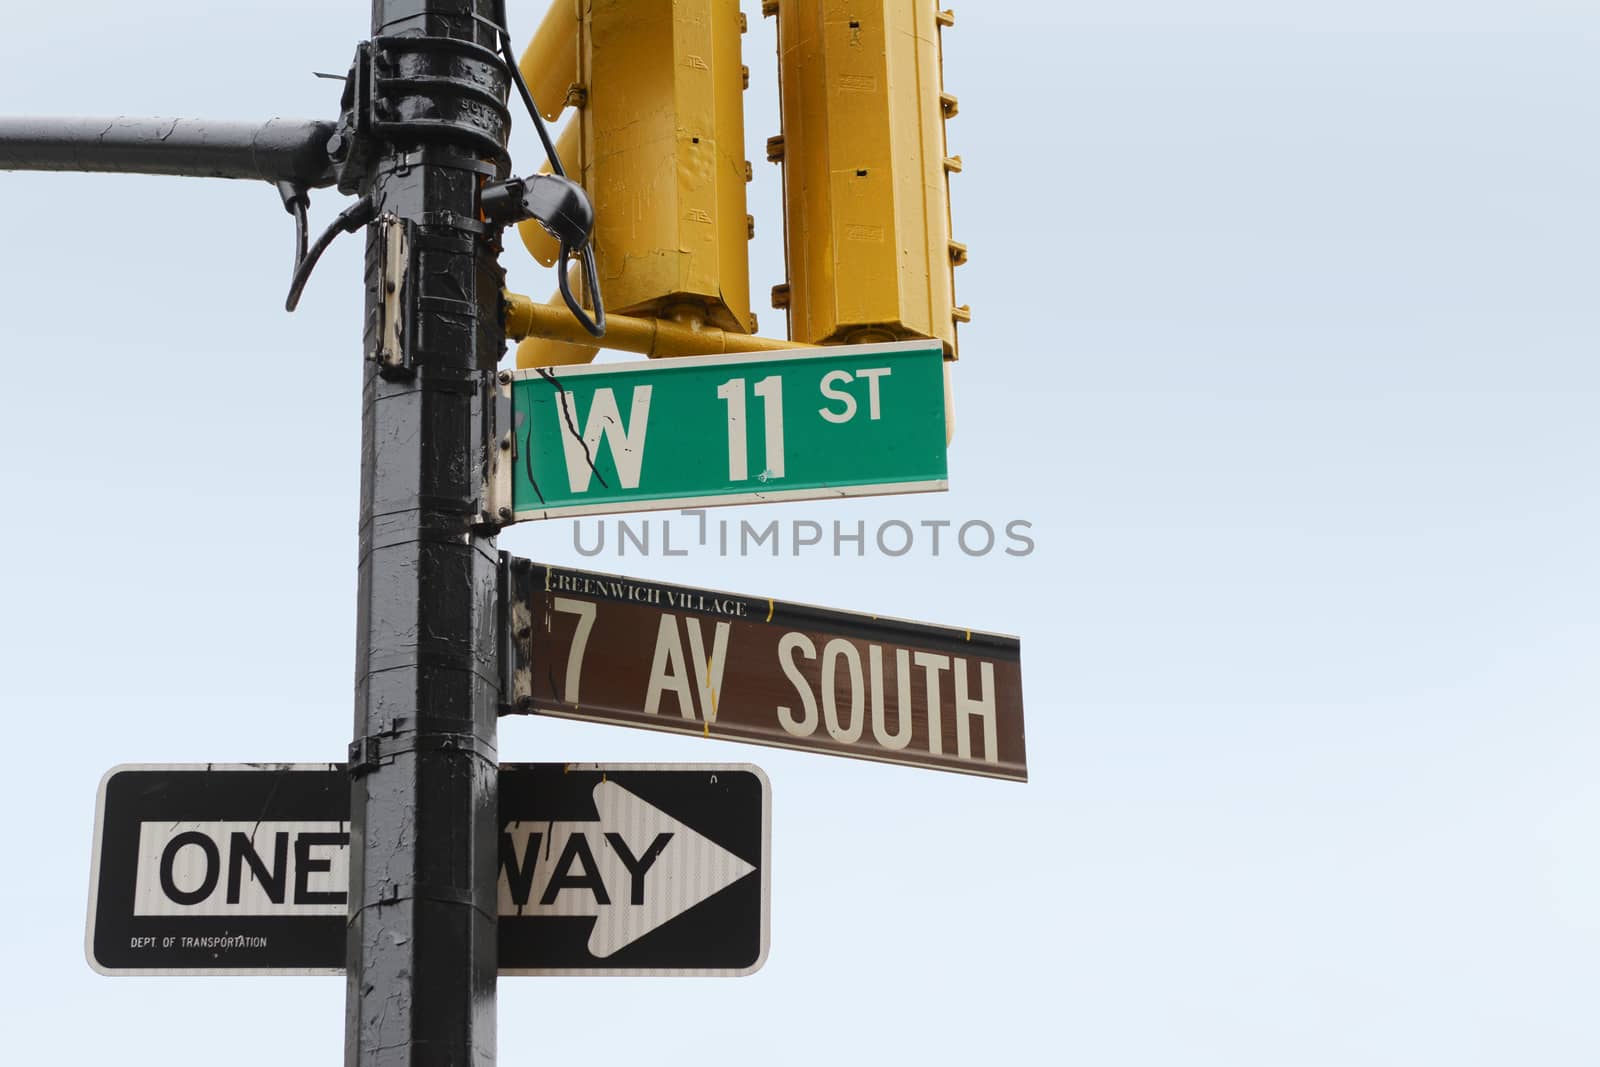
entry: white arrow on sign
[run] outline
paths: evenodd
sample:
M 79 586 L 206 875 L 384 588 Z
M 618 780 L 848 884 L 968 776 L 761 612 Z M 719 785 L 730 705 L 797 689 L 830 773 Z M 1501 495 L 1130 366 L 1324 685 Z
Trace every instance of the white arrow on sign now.
M 599 821 L 517 821 L 506 824 L 502 832 L 498 912 L 503 916 L 596 916 L 587 948 L 597 958 L 607 958 L 646 934 L 755 871 L 755 867 L 615 783 L 602 780 L 593 791 Z

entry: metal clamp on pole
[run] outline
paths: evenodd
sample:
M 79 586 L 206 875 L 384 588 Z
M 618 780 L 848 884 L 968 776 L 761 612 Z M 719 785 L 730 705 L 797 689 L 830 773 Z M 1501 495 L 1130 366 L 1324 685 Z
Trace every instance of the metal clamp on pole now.
M 503 691 L 506 698 L 499 710 L 500 715 L 527 714 L 533 712 L 532 683 L 532 644 L 533 630 L 532 597 L 536 578 L 535 565 L 531 560 L 502 553 L 501 573 L 502 603 L 502 632 L 507 646 L 503 649 Z
M 348 770 L 352 777 L 361 777 L 383 766 L 392 764 L 397 757 L 414 753 L 447 754 L 455 753 L 470 756 L 497 770 L 499 758 L 495 749 L 470 732 L 419 734 L 412 733 L 368 735 L 352 741 L 349 747 Z

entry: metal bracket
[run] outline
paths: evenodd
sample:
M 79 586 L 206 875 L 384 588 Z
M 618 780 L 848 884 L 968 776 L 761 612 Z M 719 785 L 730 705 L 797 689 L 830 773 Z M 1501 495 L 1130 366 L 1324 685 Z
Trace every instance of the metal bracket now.
M 370 51 L 371 135 L 392 144 L 472 141 L 484 155 L 494 158 L 498 175 L 508 174 L 510 161 L 505 146 L 512 116 L 504 100 L 510 77 L 500 56 L 493 50 L 467 40 L 411 34 L 375 36 Z
M 385 142 L 422 143 L 469 139 L 493 162 L 458 153 L 451 165 L 500 177 L 509 172 L 509 160 L 503 146 L 511 115 L 495 85 L 506 78 L 501 60 L 493 52 L 471 42 L 405 35 L 381 37 L 359 44 L 346 77 L 339 123 L 327 141 L 327 152 L 335 168 L 339 190 L 348 195 L 359 194 Z M 400 159 L 401 169 L 423 164 L 425 148 Z
M 471 233 L 479 237 L 486 235 L 490 230 L 482 221 L 452 212 L 423 212 L 417 219 L 418 225 L 446 227 Z
M 492 407 L 492 415 L 488 422 L 492 439 L 488 443 L 487 473 L 483 522 L 498 529 L 514 522 L 513 497 L 513 475 L 519 452 L 515 431 L 511 393 L 513 377 L 507 372 L 502 372 L 490 380 L 488 402 Z
M 503 692 L 506 698 L 500 709 L 500 715 L 530 714 L 534 711 L 532 691 L 532 641 L 534 621 L 531 607 L 535 581 L 539 581 L 537 564 L 530 560 L 502 553 L 502 625 L 506 646 L 502 652 L 505 676 Z
M 393 762 L 395 758 L 405 754 L 428 752 L 434 753 L 451 752 L 468 754 L 498 769 L 498 752 L 470 732 L 418 734 L 409 732 L 363 736 L 351 742 L 348 751 L 348 769 L 352 778 L 358 778 Z
M 397 162 L 402 171 L 421 166 L 442 166 L 457 170 L 463 170 L 478 174 L 489 180 L 496 179 L 500 170 L 493 164 L 439 145 L 430 145 L 404 154 Z
M 377 145 L 372 133 L 372 116 L 373 110 L 371 48 L 370 42 L 360 42 L 347 74 L 341 101 L 341 116 L 337 126 L 327 143 L 328 154 L 336 169 L 338 190 L 347 195 L 358 194 L 368 174 Z
M 348 750 L 348 771 L 352 778 L 360 777 L 381 765 L 381 746 L 378 739 L 368 736 L 364 736 L 350 743 Z
M 409 347 L 405 342 L 413 327 L 407 290 L 412 256 L 408 221 L 387 213 L 380 221 L 380 249 L 383 291 L 378 306 L 378 321 L 375 328 L 376 342 L 373 357 L 386 377 L 404 377 L 414 373 Z

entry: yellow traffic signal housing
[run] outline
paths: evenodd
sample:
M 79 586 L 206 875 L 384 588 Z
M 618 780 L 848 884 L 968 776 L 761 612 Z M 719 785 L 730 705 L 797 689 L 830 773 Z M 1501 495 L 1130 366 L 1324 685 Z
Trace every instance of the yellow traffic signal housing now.
M 960 170 L 960 159 L 948 156 L 944 124 L 957 110 L 956 99 L 943 91 L 941 30 L 954 20 L 931 0 L 765 0 L 762 13 L 777 16 L 783 135 L 769 141 L 769 159 L 783 162 L 787 284 L 774 289 L 773 306 L 788 309 L 790 339 L 809 344 L 847 343 L 915 337 L 938 338 L 952 359 L 957 352 L 956 322 L 969 319 L 968 309 L 954 305 L 953 268 L 966 260 L 966 248 L 951 239 L 948 174 Z
M 553 121 L 569 105 L 578 111 L 557 141 L 567 172 L 582 183 L 595 205 L 595 247 L 601 288 L 607 310 L 753 334 L 755 325 L 750 309 L 746 193 L 749 169 L 744 150 L 743 94 L 748 74 L 741 61 L 741 36 L 745 28 L 737 0 L 555 0 L 519 64 L 541 113 Z M 592 358 L 587 347 L 529 340 L 519 352 L 519 365 Z M 540 262 L 552 266 L 560 254 L 553 239 L 532 221 L 519 227 L 525 243 Z

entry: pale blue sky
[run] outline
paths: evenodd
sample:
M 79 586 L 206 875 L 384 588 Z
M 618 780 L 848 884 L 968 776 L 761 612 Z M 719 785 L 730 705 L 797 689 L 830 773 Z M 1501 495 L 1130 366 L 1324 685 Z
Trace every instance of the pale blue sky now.
M 1015 3 L 962 3 L 948 41 L 958 238 L 973 249 L 957 290 L 976 318 L 963 333 L 950 492 L 940 497 L 774 506 L 729 518 L 1032 520 L 1039 548 L 1029 559 L 579 560 L 566 523 L 508 531 L 502 547 L 542 559 L 1022 635 L 1031 783 L 1024 786 L 547 719 L 504 723 L 504 760 L 749 760 L 767 769 L 774 790 L 772 954 L 748 980 L 507 980 L 500 985 L 501 1063 L 610 1058 L 686 1064 L 738 1056 L 776 1064 L 1058 1062 L 1097 1067 L 1590 1067 L 1600 1061 L 1600 427 L 1600 139 L 1600 8 L 1561 0 Z M 11 815 L 0 907 L 9 919 L 0 1018 L 14 1062 L 336 1063 L 343 1036 L 343 984 L 333 979 L 104 979 L 81 953 L 95 784 L 116 763 L 339 759 L 351 734 L 360 319 L 358 240 L 334 246 L 295 316 L 282 313 L 291 225 L 268 186 L 136 177 L 0 175 L 0 343 L 10 375 L 0 432 L 5 511 L 0 689 L 11 753 L 0 796 Z M 92 2 L 8 10 L 0 50 L 0 111 L 333 117 L 339 89 L 310 71 L 342 72 L 369 16 L 360 2 Z M 772 27 L 750 1 L 748 154 L 756 163 L 753 292 L 781 281 L 777 169 L 761 162 L 775 116 Z M 511 251 L 512 284 L 543 298 L 552 279 Z M 514 28 L 531 34 L 544 5 L 512 1 Z M 514 144 L 525 170 L 538 158 L 525 122 Z

